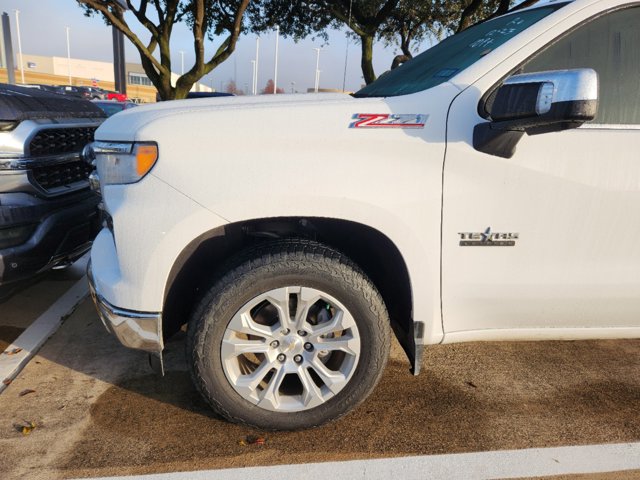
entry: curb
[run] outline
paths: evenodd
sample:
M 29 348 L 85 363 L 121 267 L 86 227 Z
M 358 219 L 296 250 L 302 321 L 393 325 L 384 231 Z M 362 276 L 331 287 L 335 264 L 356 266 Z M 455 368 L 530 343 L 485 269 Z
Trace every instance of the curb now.
M 77 307 L 88 295 L 88 280 L 84 275 L 52 305 L 29 326 L 0 356 L 0 393 L 4 390 L 26 365 L 42 346 L 58 329 L 66 319 L 74 312 Z

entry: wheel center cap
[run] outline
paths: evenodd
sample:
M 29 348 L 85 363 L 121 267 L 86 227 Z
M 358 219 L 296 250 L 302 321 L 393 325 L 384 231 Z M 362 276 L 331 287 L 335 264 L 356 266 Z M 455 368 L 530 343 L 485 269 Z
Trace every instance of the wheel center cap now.
M 289 354 L 293 354 L 302 352 L 303 347 L 303 343 L 301 339 L 296 336 L 290 336 L 284 337 L 281 343 L 281 349 L 282 353 Z

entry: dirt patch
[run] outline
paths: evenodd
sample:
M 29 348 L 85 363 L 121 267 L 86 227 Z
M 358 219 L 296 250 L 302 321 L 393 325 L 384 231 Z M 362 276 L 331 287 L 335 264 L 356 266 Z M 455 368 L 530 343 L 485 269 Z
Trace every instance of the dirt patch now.
M 618 341 L 462 344 L 427 347 L 421 376 L 412 377 L 396 343 L 381 383 L 371 397 L 353 413 L 327 426 L 303 432 L 261 432 L 227 423 L 214 416 L 192 385 L 186 369 L 183 334 L 167 344 L 165 362 L 169 374 L 162 379 L 149 372 L 144 353 L 124 348 L 105 332 L 89 300 L 83 303 L 0 397 L 0 479 L 47 479 L 168 472 L 235 467 L 539 447 L 640 441 L 640 340 Z M 38 428 L 25 437 L 12 426 L 23 421 L 34 421 Z M 265 436 L 266 444 L 240 445 L 249 435 Z M 25 388 L 35 391 L 20 397 Z
M 172 371 L 163 379 L 150 375 L 121 382 L 105 391 L 91 407 L 91 425 L 60 467 L 70 476 L 124 474 L 343 460 L 369 458 L 635 441 L 640 441 L 640 421 L 636 415 L 640 404 L 639 341 L 606 342 L 560 342 L 505 344 L 476 344 L 441 346 L 429 349 L 423 374 L 415 379 L 408 373 L 406 363 L 397 359 L 390 361 L 382 381 L 372 396 L 357 410 L 339 421 L 316 429 L 300 432 L 261 432 L 228 423 L 215 417 L 200 398 L 185 371 Z M 240 445 L 240 441 L 251 435 L 266 437 L 266 445 Z
M 0 352 L 2 352 L 16 339 L 20 336 L 25 329 L 11 326 L 0 325 Z

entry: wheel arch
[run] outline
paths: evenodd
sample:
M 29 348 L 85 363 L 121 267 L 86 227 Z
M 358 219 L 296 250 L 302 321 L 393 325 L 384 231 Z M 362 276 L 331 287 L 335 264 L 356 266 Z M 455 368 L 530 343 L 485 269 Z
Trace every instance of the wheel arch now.
M 414 299 L 410 275 L 405 259 L 396 244 L 387 236 L 378 230 L 363 224 L 347 220 L 315 217 L 279 217 L 248 220 L 229 224 L 213 229 L 201 235 L 189 243 L 178 256 L 172 267 L 166 283 L 163 310 L 163 333 L 165 340 L 179 330 L 187 321 L 194 306 L 215 278 L 223 273 L 225 260 L 248 247 L 272 239 L 292 237 L 306 238 L 318 241 L 341 251 L 357 264 L 372 281 L 380 292 L 389 312 L 392 327 L 411 364 L 414 374 L 418 374 L 422 349 L 421 342 L 415 341 L 422 338 L 424 323 L 413 321 L 413 305 Z

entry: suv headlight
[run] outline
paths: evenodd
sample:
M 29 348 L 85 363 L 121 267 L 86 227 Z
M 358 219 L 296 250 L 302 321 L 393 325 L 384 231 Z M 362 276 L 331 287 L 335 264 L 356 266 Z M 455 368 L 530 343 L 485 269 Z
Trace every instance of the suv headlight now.
M 103 185 L 116 184 L 127 184 L 136 183 L 146 176 L 155 164 L 158 158 L 158 145 L 153 142 L 137 142 L 133 143 L 105 142 L 97 141 L 90 145 L 93 150 L 94 160 L 100 180 Z

